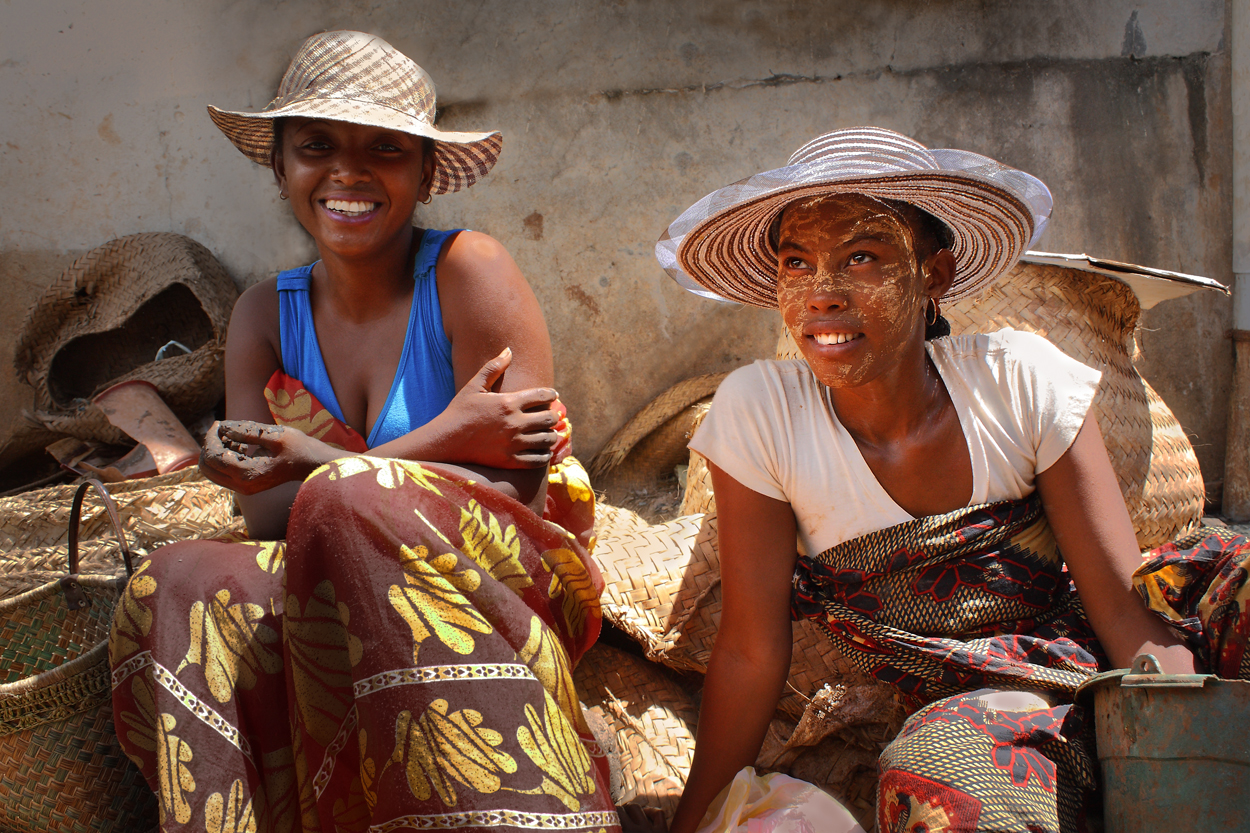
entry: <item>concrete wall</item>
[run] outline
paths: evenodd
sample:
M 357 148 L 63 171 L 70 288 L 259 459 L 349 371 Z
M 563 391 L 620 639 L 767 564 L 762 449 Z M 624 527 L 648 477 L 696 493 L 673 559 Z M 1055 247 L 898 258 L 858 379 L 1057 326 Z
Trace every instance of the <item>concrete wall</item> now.
M 579 454 L 589 458 L 631 414 L 671 383 L 772 353 L 775 314 L 700 301 L 671 285 L 650 255 L 656 236 L 679 211 L 715 187 L 782 163 L 803 141 L 832 128 L 872 122 L 931 144 L 983 152 L 1041 176 L 1056 194 L 1056 215 L 1039 248 L 1092 254 L 1228 279 L 1231 267 L 1231 120 L 1225 0 L 1037 0 L 1028 4 L 956 0 L 703 0 L 485 0 L 481 2 L 186 0 L 6 0 L 0 6 L 0 284 L 0 332 L 11 334 L 29 303 L 72 257 L 117 235 L 159 229 L 189 234 L 214 251 L 241 286 L 313 257 L 313 247 L 279 200 L 268 172 L 246 161 L 208 122 L 205 104 L 256 109 L 267 103 L 293 50 L 306 35 L 325 28 L 359 28 L 380 34 L 422 64 L 437 81 L 443 127 L 503 129 L 506 149 L 492 176 L 466 193 L 434 199 L 421 221 L 438 227 L 467 226 L 493 233 L 512 251 L 543 303 L 557 352 L 557 383 L 577 422 Z M 1230 353 L 1228 300 L 1208 295 L 1168 302 L 1144 318 L 1142 370 L 1189 431 L 1216 497 L 1222 480 Z M 0 337 L 0 425 L 25 402 L 9 368 L 12 337 Z

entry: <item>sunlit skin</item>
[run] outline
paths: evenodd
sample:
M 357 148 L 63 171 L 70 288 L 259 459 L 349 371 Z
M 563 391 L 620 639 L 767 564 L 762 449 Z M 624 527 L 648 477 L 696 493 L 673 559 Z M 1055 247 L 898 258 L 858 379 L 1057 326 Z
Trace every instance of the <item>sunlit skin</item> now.
M 954 258 L 948 249 L 917 256 L 915 228 L 894 206 L 862 196 L 844 195 L 788 205 L 779 223 L 778 304 L 784 320 L 817 379 L 826 386 L 836 416 L 855 442 L 876 479 L 900 507 L 917 518 L 965 507 L 972 496 L 973 477 L 967 443 L 953 403 L 924 346 L 924 315 L 929 298 L 941 298 L 955 278 Z M 789 614 L 797 522 L 790 503 L 757 493 L 709 462 L 719 519 L 718 534 L 723 605 L 721 622 L 705 679 L 694 761 L 670 830 L 691 833 L 716 794 L 744 767 L 755 762 L 786 679 L 794 642 Z M 1131 586 L 1131 573 L 1141 562 L 1134 533 L 1095 419 L 1089 418 L 1061 459 L 1035 477 L 1036 489 L 1093 628 L 1113 664 L 1123 668 L 1138 653 L 1155 653 L 1168 673 L 1191 673 L 1194 661 L 1175 634 L 1144 608 Z M 842 344 L 819 344 L 816 336 L 850 338 Z M 846 484 L 829 484 L 832 493 Z
M 320 119 L 290 118 L 284 126 L 281 147 L 273 162 L 276 177 L 297 219 L 316 240 L 321 257 L 352 259 L 375 253 L 406 252 L 413 235 L 411 220 L 418 201 L 428 197 L 434 160 L 423 153 L 423 138 L 398 131 Z M 337 201 L 363 203 L 371 207 L 367 212 L 350 214 L 332 210 L 326 203 Z

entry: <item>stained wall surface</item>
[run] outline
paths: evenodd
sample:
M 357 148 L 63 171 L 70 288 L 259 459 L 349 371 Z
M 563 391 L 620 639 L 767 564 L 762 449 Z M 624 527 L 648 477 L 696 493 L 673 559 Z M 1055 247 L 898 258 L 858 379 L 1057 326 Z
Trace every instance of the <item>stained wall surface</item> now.
M 1231 265 L 1231 112 L 1224 0 L 1041 0 L 1020 5 L 966 0 L 597 0 L 483 0 L 479 2 L 186 0 L 0 2 L 0 316 L 0 426 L 8 425 L 29 398 L 10 370 L 13 334 L 30 302 L 75 256 L 116 236 L 143 231 L 178 231 L 207 245 L 241 286 L 314 258 L 314 248 L 278 198 L 270 173 L 243 158 L 207 120 L 205 104 L 258 109 L 270 99 L 288 59 L 304 36 L 328 28 L 356 28 L 382 35 L 429 70 L 439 86 L 440 126 L 455 129 L 499 128 L 506 134 L 504 155 L 492 175 L 466 193 L 437 198 L 420 219 L 435 227 L 472 227 L 499 237 L 517 259 L 543 304 L 556 349 L 558 386 L 576 421 L 578 454 L 589 458 L 630 415 L 670 384 L 693 375 L 727 369 L 772 353 L 776 314 L 702 301 L 673 286 L 651 257 L 655 239 L 675 214 L 712 189 L 783 162 L 794 149 L 822 131 L 872 123 L 912 135 L 927 145 L 960 147 L 993 156 L 1043 177 L 1055 194 L 1056 214 L 1038 248 L 1086 253 L 1229 280 Z M 1213 498 L 1221 485 L 1231 359 L 1228 299 L 1207 294 L 1165 303 L 1144 317 L 1140 368 L 1190 432 Z

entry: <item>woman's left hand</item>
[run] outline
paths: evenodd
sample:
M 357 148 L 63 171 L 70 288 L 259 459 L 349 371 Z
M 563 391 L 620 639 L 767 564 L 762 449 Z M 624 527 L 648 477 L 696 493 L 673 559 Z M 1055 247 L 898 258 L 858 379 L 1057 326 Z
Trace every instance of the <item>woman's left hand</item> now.
M 345 454 L 297 430 L 275 425 L 243 420 L 226 420 L 214 423 L 208 432 L 200 459 L 200 469 L 208 479 L 243 495 L 252 495 L 290 481 L 301 481 L 319 466 Z

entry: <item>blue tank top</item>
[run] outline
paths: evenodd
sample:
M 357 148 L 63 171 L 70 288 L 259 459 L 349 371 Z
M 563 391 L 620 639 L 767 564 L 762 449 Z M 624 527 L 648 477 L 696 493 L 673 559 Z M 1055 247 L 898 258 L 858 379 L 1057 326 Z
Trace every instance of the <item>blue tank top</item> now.
M 437 259 L 443 247 L 459 230 L 445 231 L 425 230 L 415 259 L 413 299 L 402 354 L 388 397 L 366 440 L 369 449 L 384 444 L 426 424 L 446 408 L 456 392 L 451 359 L 451 345 L 444 332 L 435 273 Z M 280 306 L 280 336 L 283 372 L 297 379 L 340 421 L 346 422 L 330 382 L 313 323 L 310 299 L 312 265 L 282 272 L 276 277 Z

